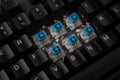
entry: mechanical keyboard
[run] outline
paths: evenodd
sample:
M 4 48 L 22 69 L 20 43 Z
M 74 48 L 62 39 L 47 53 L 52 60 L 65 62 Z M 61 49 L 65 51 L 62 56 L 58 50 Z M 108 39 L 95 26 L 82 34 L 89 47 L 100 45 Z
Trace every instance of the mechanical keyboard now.
M 0 80 L 120 80 L 120 0 L 0 0 Z

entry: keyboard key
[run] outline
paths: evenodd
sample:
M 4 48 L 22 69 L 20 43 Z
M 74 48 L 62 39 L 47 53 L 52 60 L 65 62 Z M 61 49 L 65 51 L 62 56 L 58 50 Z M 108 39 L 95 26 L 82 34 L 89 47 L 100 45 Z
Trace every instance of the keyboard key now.
M 3 63 L 9 60 L 14 57 L 14 55 L 12 51 L 8 45 L 7 44 L 1 47 L 0 48 L 0 63 Z
M 17 48 L 20 52 L 22 52 L 30 48 L 31 46 L 32 48 L 32 43 L 31 42 L 27 36 L 28 35 L 23 34 L 25 35 L 23 35 L 19 38 L 15 40 L 14 39 L 14 43 Z
M 101 35 L 100 37 L 103 42 L 109 47 L 115 44 L 118 40 L 118 39 L 113 33 L 109 31 L 109 32 L 106 33 Z
M 98 0 L 104 5 L 106 5 L 110 3 L 111 2 L 113 1 L 111 0 Z
M 85 58 L 79 50 L 75 51 L 72 53 L 68 55 L 67 56 L 68 59 L 74 67 L 78 67 L 86 61 L 86 59 Z
M 98 8 L 98 6 L 97 6 L 95 1 L 87 0 L 85 1 L 81 4 L 83 8 L 84 8 L 87 13 L 91 13 L 95 12 Z
M 89 42 L 89 43 L 84 45 L 85 50 L 89 53 L 89 55 L 93 57 L 100 53 L 102 50 L 102 49 L 99 44 L 95 41 L 91 41 L 93 42 Z
M 50 67 L 51 72 L 52 72 L 57 79 L 59 79 L 64 76 L 69 72 L 68 68 L 66 67 L 62 61 L 59 61 L 57 62 L 51 66 Z
M 30 25 L 31 22 L 30 21 L 27 16 L 23 13 L 21 13 L 17 15 L 12 19 L 13 21 L 13 22 L 17 28 L 17 29 L 21 29 L 25 28 L 25 27 Z
M 97 35 L 93 26 L 89 25 L 85 25 L 87 26 L 84 26 L 84 29 L 83 27 L 79 33 L 81 39 L 86 43 L 87 43 L 96 38 L 97 36 Z
M 64 7 L 64 4 L 62 0 L 47 0 L 47 2 L 49 6 L 52 11 L 56 11 L 61 8 Z
M 43 31 L 40 31 L 36 33 L 32 36 L 32 38 L 35 44 L 40 48 L 41 48 L 51 43 L 51 41 L 49 37 L 49 35 L 45 30 L 41 30 Z
M 62 46 L 61 45 L 56 43 L 57 44 L 54 44 L 48 47 L 47 53 L 49 57 L 50 57 L 53 62 L 56 62 L 66 56 L 65 51 L 64 51 Z
M 1 71 L 0 72 L 0 80 L 10 80 L 8 77 L 8 76 L 4 70 L 3 70 Z
M 16 63 L 11 66 L 11 69 L 13 73 L 16 78 L 19 78 L 25 75 L 30 72 L 30 69 L 29 68 L 23 59 L 20 59 L 20 60 L 16 62 Z
M 44 52 L 40 49 L 37 50 L 29 55 L 29 57 L 33 63 L 35 67 L 36 66 L 37 67 L 48 61 L 48 59 Z
M 70 53 L 71 53 L 77 49 L 83 46 L 82 45 L 82 44 L 78 37 L 74 34 L 72 34 L 68 35 L 64 40 L 63 38 L 62 43 Z
M 34 5 L 30 11 L 30 15 L 35 21 L 38 20 L 42 19 L 43 18 L 48 15 L 48 13 L 45 8 L 42 4 L 37 4 L 39 5 Z
M 49 80 L 49 79 L 45 73 L 46 72 L 42 71 L 36 75 L 35 76 L 30 79 L 32 80 Z
M 13 33 L 12 30 L 11 30 L 9 25 L 5 22 L 4 22 L 0 24 L 0 40 L 1 40 L 9 36 Z
M 82 25 L 82 21 L 80 17 L 82 16 L 80 16 L 75 12 L 73 13 L 68 16 L 64 17 L 64 20 L 66 24 L 69 28 L 71 30 L 73 30 Z
M 109 14 L 105 12 L 106 13 L 101 13 L 96 16 L 97 22 L 98 20 L 100 24 L 105 27 L 112 23 L 113 19 L 112 19 L 110 14 L 109 16 Z
M 17 0 L 11 0 L 13 1 L 9 0 L 1 0 L 2 5 L 5 10 L 9 10 L 14 8 L 17 7 L 18 3 Z
M 63 23 L 59 21 L 57 21 L 57 22 L 50 26 L 49 29 L 50 32 L 52 36 L 56 39 L 60 38 L 62 36 L 67 33 L 65 28 L 65 24 L 64 26 Z
M 114 13 L 119 17 L 120 17 L 120 4 L 116 4 L 118 5 L 115 5 L 112 7 L 111 8 Z

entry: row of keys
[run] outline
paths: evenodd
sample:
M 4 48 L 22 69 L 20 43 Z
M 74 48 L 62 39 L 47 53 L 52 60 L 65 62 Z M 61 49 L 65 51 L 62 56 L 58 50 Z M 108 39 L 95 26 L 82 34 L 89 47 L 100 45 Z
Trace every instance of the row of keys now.
M 22 29 L 30 25 L 32 23 L 30 21 L 24 13 L 21 13 L 17 15 L 13 18 L 12 19 L 13 24 L 15 25 L 18 30 Z M 13 29 L 12 31 L 11 27 L 14 27 L 12 26 L 8 23 L 6 22 L 2 22 L 0 25 L 0 40 L 2 40 L 13 34 Z
M 18 14 L 12 18 L 12 21 L 15 26 L 18 30 L 20 30 L 26 27 L 30 26 L 31 22 L 28 17 L 24 12 L 22 12 Z M 31 20 L 33 21 L 37 21 L 48 15 L 48 13 L 42 4 L 37 4 L 39 5 L 34 5 L 29 12 L 29 16 L 33 17 L 32 18 Z M 3 23 L 2 25 L 1 23 L 1 30 L 2 28 L 0 35 L 3 37 L 0 38 L 1 40 L 12 34 L 12 31 L 8 25 Z M 5 7 L 12 8 L 7 6 L 11 5 L 10 4 L 16 3 L 17 6 L 17 1 L 14 0 L 13 2 L 8 1 L 10 0 L 6 1 L 6 3 L 5 2 L 4 0 L 1 1 L 5 4 L 6 4 Z M 63 4 L 61 1 L 62 0 L 58 1 L 59 2 L 61 2 Z M 49 3 L 49 0 L 48 3 L 50 4 L 52 3 Z M 3 30 L 4 27 L 5 30 Z
M 86 0 L 81 3 L 81 4 L 85 11 L 89 14 L 90 14 L 98 10 L 99 6 L 97 5 L 97 1 L 91 0 Z M 98 0 L 98 2 L 103 3 L 101 4 L 106 5 L 112 2 L 112 0 Z
M 12 20 L 15 25 L 17 28 L 18 29 L 20 29 L 25 28 L 25 27 L 30 25 L 31 23 L 27 16 L 26 17 L 25 13 L 21 13 L 17 15 L 12 19 Z M 43 16 L 44 18 L 44 14 L 46 17 L 47 13 L 45 9 L 44 9 L 42 4 L 40 4 L 38 5 L 35 7 L 34 5 L 32 10 L 31 8 L 31 13 L 30 13 L 33 17 L 34 18 L 36 19 L 34 20 L 40 20 Z M 104 26 L 106 26 L 110 24 L 113 20 L 114 19 L 110 19 L 112 18 L 108 15 L 108 13 L 105 12 L 105 13 L 100 14 L 96 16 L 96 19 Z M 1 28 L 3 32 L 1 34 L 2 36 L 7 35 L 8 36 L 12 34 L 12 30 L 10 29 L 11 28 L 6 25 L 2 26 L 4 24 L 1 24 Z M 119 16 L 119 4 L 116 5 L 111 8 L 116 15 Z M 43 13 L 41 13 L 41 18 L 40 16 L 36 16 L 37 13 L 35 13 L 35 10 L 40 11 L 41 9 Z M 69 23 L 67 25 L 71 27 L 71 29 L 75 27 L 72 27 L 70 23 L 66 22 L 67 23 Z M 5 31 L 4 32 L 3 27 L 6 27 L 7 30 Z M 67 21 L 69 20 L 66 20 L 67 18 L 64 20 Z M 80 18 L 78 17 L 76 16 L 76 18 Z M 73 14 L 71 17 L 74 16 Z M 5 37 L 0 38 L 2 39 Z M 107 14 L 107 16 L 105 15 Z M 79 23 L 81 23 L 80 21 Z M 40 19 L 37 19 L 38 18 Z M 7 33 L 8 32 L 10 33 Z
M 20 52 L 23 51 L 25 51 L 31 47 L 32 47 L 32 43 L 30 41 L 27 37 L 28 36 L 25 35 L 21 36 L 18 40 L 17 38 L 14 42 L 16 46 Z M 65 56 L 65 52 L 63 50 L 60 45 L 56 44 L 56 45 L 50 47 L 48 53 L 51 58 L 54 57 L 55 59 L 55 61 L 62 57 Z M 1 55 L 0 59 L 0 62 L 3 63 L 14 57 L 14 55 L 12 51 L 8 45 L 5 45 L 1 47 L 0 50 L 0 57 Z M 107 32 L 109 33 L 106 33 L 100 36 L 101 40 L 108 46 L 110 47 L 111 46 L 115 44 L 116 42 L 117 44 L 118 38 L 111 32 Z M 84 46 L 85 48 L 91 56 L 95 56 L 96 55 L 96 51 L 99 53 L 101 50 L 100 46 L 95 42 L 96 43 L 91 43 L 90 41 L 90 44 L 88 43 Z M 68 52 L 72 52 L 76 49 L 80 47 L 80 44 L 79 46 L 75 46 L 74 44 L 76 44 L 76 41 L 78 45 L 80 43 L 78 42 L 77 41 L 77 37 L 75 35 L 71 35 L 68 39 L 68 41 L 70 45 L 69 46 L 66 42 L 65 45 L 66 43 L 66 48 L 70 51 Z M 35 59 L 36 61 L 36 57 L 40 57 L 38 53 L 33 53 L 35 54 L 31 54 L 31 58 L 33 58 L 33 63 Z M 46 57 L 43 57 L 44 55 L 44 53 L 40 54 L 43 56 L 41 57 L 45 58 L 45 61 L 47 61 L 47 58 Z M 40 65 L 36 63 L 35 63 L 35 65 Z M 94 46 L 96 46 L 95 50 L 94 49 Z M 92 51 L 90 50 L 94 50 L 95 51 Z M 118 25 L 117 27 L 119 28 Z M 60 53 L 61 53 L 63 54 L 59 54 Z M 119 30 L 118 28 L 117 30 Z M 73 44 L 74 46 L 72 46 Z M 41 52 L 40 50 L 39 52 Z M 56 55 L 56 59 L 55 57 Z M 59 56 L 59 58 L 57 57 Z M 97 48 L 99 49 L 96 49 Z M 60 56 L 61 55 L 61 57 Z
M 13 73 L 16 77 L 20 77 L 28 73 L 29 71 L 29 69 L 23 59 L 19 60 L 18 62 L 11 66 L 11 68 Z M 35 66 L 39 66 L 47 61 L 48 59 L 40 49 L 30 54 L 29 57 Z M 69 58 L 68 56 L 69 60 L 71 60 L 71 63 L 75 65 L 76 66 L 77 64 L 77 66 L 86 61 L 86 60 L 80 52 L 78 50 L 77 55 L 80 55 L 78 56 L 73 56 L 77 54 L 72 54 L 74 55 L 70 54 L 73 55 Z M 61 74 L 60 73 L 62 72 L 60 71 L 59 73 L 59 69 L 58 71 L 57 69 L 58 74 L 55 74 L 54 73 L 53 71 L 53 74 L 56 76 L 59 76 L 58 73 L 61 76 L 65 75 L 67 73 L 69 73 L 67 72 L 69 71 L 65 72 L 65 74 Z M 20 71 L 24 72 L 24 74 L 20 74 L 21 72 L 20 73 L 16 71 Z M 28 69 L 24 70 L 20 70 L 18 69 L 22 69 L 26 68 Z M 23 67 L 23 68 L 19 68 L 21 67 L 20 65 L 24 65 L 25 66 L 21 66 Z M 55 48 L 56 51 L 56 47 L 53 48 L 54 49 Z M 58 68 L 60 66 L 59 64 Z M 58 78 L 59 78 L 59 77 L 55 77 Z
M 45 16 L 48 15 L 47 11 L 46 10 L 42 4 L 37 4 L 39 5 L 34 5 L 30 12 L 30 14 L 34 19 L 35 20 L 39 20 Z M 90 1 L 86 1 L 82 3 L 83 8 L 87 11 L 89 11 L 89 12 L 87 13 L 90 13 L 90 11 L 89 10 L 91 10 L 91 11 L 92 12 L 96 10 L 97 8 L 95 4 L 95 2 Z M 115 11 L 115 15 L 116 14 L 119 16 L 119 5 L 120 4 L 116 5 L 111 8 L 113 11 L 114 13 Z M 55 2 L 57 1 L 55 1 L 51 2 L 53 1 L 48 1 L 48 5 L 49 4 L 55 3 L 53 4 L 57 3 L 61 5 L 64 3 L 60 1 Z M 101 3 L 102 1 L 102 3 L 105 1 L 100 0 Z M 109 3 L 109 1 L 107 2 L 105 3 Z M 94 9 L 91 8 L 96 8 L 96 9 Z M 14 0 L 13 3 L 15 2 Z M 88 8 L 90 8 L 92 9 L 90 9 Z M 8 2 L 9 4 L 9 1 Z M 110 1 L 110 2 L 111 2 L 112 1 Z M 11 3 L 12 3 L 12 2 L 11 1 Z M 93 5 L 92 6 L 92 4 L 93 4 Z M 116 11 L 117 11 L 118 12 L 116 12 Z
M 41 72 L 37 74 L 29 80 L 39 80 L 37 79 L 44 80 L 49 80 L 49 79 L 45 73 L 46 72 L 42 71 Z M 3 70 L 1 71 L 0 72 L 0 80 L 10 80 L 5 71 Z
M 18 61 L 10 67 L 11 69 L 11 70 L 16 78 L 19 78 L 30 72 L 30 70 L 26 63 L 23 59 L 21 59 Z M 33 63 L 35 67 L 36 66 L 37 67 L 48 61 L 48 59 L 46 55 L 45 56 L 45 52 L 44 54 L 40 49 L 37 50 L 32 53 L 28 55 L 30 56 L 28 56 Z M 14 55 L 12 51 L 11 50 L 8 45 L 6 45 L 2 47 L 0 51 L 1 55 L 0 57 L 0 61 L 2 61 L 2 62 L 6 60 L 6 61 L 14 57 Z M 2 50 L 5 50 L 3 51 L 7 53 L 4 53 L 3 54 Z M 0 74 L 0 78 L 1 80 L 1 76 Z
M 46 16 L 47 14 L 48 16 L 47 8 L 44 8 L 46 7 L 42 5 L 44 4 L 39 3 L 41 4 L 38 4 L 32 5 L 30 1 L 25 1 L 27 0 L 23 1 L 25 0 L 20 1 L 14 0 L 13 1 L 7 0 L 8 1 L 4 0 L 1 0 L 1 5 L 3 6 L 1 6 L 4 12 L 5 12 L 7 13 L 5 14 L 3 15 L 6 15 L 7 14 L 7 15 L 12 15 L 13 16 L 19 13 L 19 10 L 17 13 L 17 9 L 21 10 L 20 11 L 21 13 L 21 11 L 27 14 L 28 12 L 29 14 L 29 16 L 33 18 L 31 19 L 33 21 L 36 20 L 35 21 L 39 20 Z M 54 12 L 54 11 L 58 11 L 59 9 L 63 8 L 65 4 L 64 3 L 62 0 L 50 0 L 52 1 L 47 0 L 46 2 L 48 6 L 49 9 Z M 12 13 L 10 14 L 8 14 L 9 13 L 7 12 Z M 32 19 L 35 19 L 33 20 Z
M 15 77 L 15 78 L 19 78 L 24 76 L 30 72 L 30 68 L 27 66 L 26 62 L 22 59 L 21 59 L 14 64 L 10 66 L 10 68 L 12 72 Z M 49 70 L 50 70 L 57 79 L 59 79 L 68 73 L 70 71 L 68 69 L 62 61 L 59 61 L 50 66 Z M 41 72 L 31 78 L 31 80 L 38 79 L 47 80 L 45 79 L 49 80 L 49 79 L 45 73 L 46 72 L 41 71 Z M 8 77 L 6 72 L 3 70 L 1 71 L 0 72 L 0 80 L 9 80 L 9 77 Z

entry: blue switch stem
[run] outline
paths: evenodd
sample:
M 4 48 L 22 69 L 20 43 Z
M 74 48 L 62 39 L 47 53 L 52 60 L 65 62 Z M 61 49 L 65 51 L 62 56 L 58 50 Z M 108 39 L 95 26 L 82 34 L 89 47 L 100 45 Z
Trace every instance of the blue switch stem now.
M 74 13 L 70 15 L 69 19 L 70 23 L 74 23 L 79 20 L 79 17 L 77 13 Z
M 76 36 L 70 36 L 68 39 L 68 43 L 69 45 L 73 45 L 77 43 L 78 39 Z
M 92 34 L 94 32 L 94 28 L 91 26 L 87 26 L 84 30 L 84 34 L 88 36 Z
M 47 36 L 45 32 L 43 31 L 42 31 L 38 33 L 37 36 L 37 40 L 40 41 L 41 41 L 45 40 Z
M 61 22 L 58 22 L 53 25 L 53 30 L 54 32 L 58 32 L 61 31 L 63 26 Z
M 57 54 L 61 53 L 62 49 L 60 45 L 56 45 L 52 47 L 52 54 L 55 55 L 59 55 Z

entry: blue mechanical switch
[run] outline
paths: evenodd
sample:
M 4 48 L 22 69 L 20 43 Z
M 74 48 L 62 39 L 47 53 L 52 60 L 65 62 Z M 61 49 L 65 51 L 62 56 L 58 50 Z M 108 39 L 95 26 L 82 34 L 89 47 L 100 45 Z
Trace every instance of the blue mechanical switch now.
M 64 18 L 65 23 L 66 23 L 68 28 L 71 30 L 73 30 L 82 25 L 82 22 L 78 14 L 76 13 L 72 13 L 72 14 Z
M 65 29 L 65 26 L 59 21 L 58 21 L 51 26 L 49 28 L 51 35 L 56 39 L 58 39 L 63 35 L 67 33 Z
M 35 38 L 39 41 L 44 41 L 46 39 L 47 35 L 44 31 L 42 31 L 37 34 L 37 38 Z
M 67 37 L 64 39 L 63 38 L 62 44 L 67 48 L 70 53 L 71 53 L 78 48 L 79 48 L 83 45 L 82 44 L 79 40 L 77 36 L 75 34 L 71 34 L 71 35 Z
M 69 19 L 70 23 L 74 23 L 78 21 L 80 19 L 77 13 L 74 13 L 70 15 Z
M 57 54 L 61 53 L 62 49 L 60 45 L 56 45 L 52 47 L 52 54 L 55 55 L 59 55 Z
M 95 32 L 93 27 L 89 25 L 89 27 L 88 25 L 85 29 L 84 27 L 84 34 L 88 36 Z
M 68 39 L 68 43 L 69 45 L 73 45 L 77 43 L 78 39 L 76 36 L 70 36 Z
M 58 22 L 54 24 L 53 27 L 54 32 L 58 32 L 62 30 L 63 26 L 61 22 Z
M 51 42 L 46 32 L 44 31 L 45 30 L 41 31 L 37 33 L 32 36 L 33 40 L 38 47 L 41 48 L 45 46 L 50 43 L 51 43 Z
M 59 44 L 55 44 L 49 47 L 47 52 L 49 56 L 53 61 L 54 62 L 59 61 L 57 60 L 61 59 L 66 55 L 61 45 Z
M 82 39 L 85 43 L 87 43 L 93 39 L 97 36 L 93 27 L 94 26 L 88 25 L 86 25 L 80 32 L 79 34 Z

